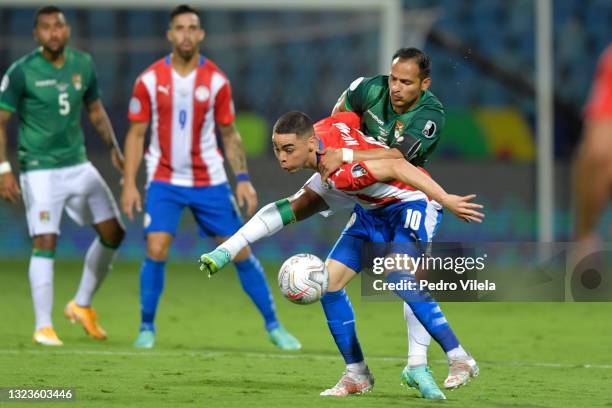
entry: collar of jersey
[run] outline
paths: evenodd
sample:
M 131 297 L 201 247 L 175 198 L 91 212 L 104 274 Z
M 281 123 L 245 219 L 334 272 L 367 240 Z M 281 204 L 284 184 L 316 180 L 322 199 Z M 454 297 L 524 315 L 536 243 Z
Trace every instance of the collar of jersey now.
M 199 66 L 203 66 L 206 61 L 206 58 L 202 55 L 200 55 Z M 171 55 L 172 55 L 171 53 L 166 56 L 165 61 L 166 64 L 169 65 L 171 64 Z

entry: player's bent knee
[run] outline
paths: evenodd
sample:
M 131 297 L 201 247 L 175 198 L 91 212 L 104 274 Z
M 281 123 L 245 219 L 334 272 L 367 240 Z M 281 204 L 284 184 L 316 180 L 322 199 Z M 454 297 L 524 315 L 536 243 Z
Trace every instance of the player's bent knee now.
M 51 251 L 55 251 L 56 247 L 57 239 L 57 234 L 43 234 L 34 236 L 32 242 L 34 250 Z
M 153 260 L 158 261 L 164 261 L 167 259 L 169 247 L 171 242 L 172 238 L 169 234 L 159 233 L 151 233 L 147 235 L 147 257 Z
M 329 274 L 329 280 L 328 291 L 333 292 L 338 291 L 344 288 L 357 273 L 352 269 L 345 265 L 339 262 L 329 258 L 326 262 L 326 266 Z
M 106 221 L 93 226 L 98 234 L 100 241 L 106 246 L 112 248 L 118 248 L 122 242 L 125 236 L 125 229 L 118 219 L 114 218 Z

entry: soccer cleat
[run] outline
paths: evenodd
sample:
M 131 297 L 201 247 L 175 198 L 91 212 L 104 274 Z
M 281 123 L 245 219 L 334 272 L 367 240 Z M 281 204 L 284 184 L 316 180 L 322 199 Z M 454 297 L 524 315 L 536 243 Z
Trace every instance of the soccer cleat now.
M 151 330 L 141 330 L 139 334 L 133 345 L 135 348 L 148 349 L 153 348 L 155 343 L 155 332 Z
M 200 270 L 204 272 L 208 272 L 209 277 L 216 273 L 231 261 L 231 254 L 225 249 L 221 248 L 217 248 L 211 252 L 201 255 L 199 260 L 200 264 Z
M 418 389 L 422 395 L 422 398 L 434 400 L 445 400 L 446 398 L 444 394 L 437 385 L 428 366 L 426 365 L 419 365 L 421 366 L 412 367 L 406 366 L 403 370 L 400 376 L 402 381 L 402 385 L 405 384 L 412 388 Z
M 290 351 L 297 350 L 301 349 L 301 343 L 281 325 L 273 329 L 268 333 L 271 341 L 279 348 L 286 351 Z
M 74 300 L 71 300 L 66 306 L 64 310 L 64 314 L 72 323 L 79 322 L 83 327 L 86 333 L 90 336 L 100 340 L 105 340 L 107 337 L 105 330 L 97 323 L 95 310 L 90 307 L 84 307 L 78 306 Z
M 371 391 L 374 385 L 375 380 L 368 367 L 364 373 L 358 374 L 347 371 L 344 372 L 340 380 L 335 386 L 320 393 L 321 396 L 329 396 L 344 397 L 353 394 L 362 394 Z
M 33 337 L 33 343 L 48 346 L 62 346 L 63 342 L 59 339 L 55 331 L 52 326 L 47 326 L 35 331 Z
M 459 359 L 451 360 L 449 362 L 449 373 L 444 382 L 444 387 L 448 389 L 453 389 L 466 384 L 473 378 L 479 375 L 479 368 L 476 363 L 476 362 L 469 354 L 467 357 Z

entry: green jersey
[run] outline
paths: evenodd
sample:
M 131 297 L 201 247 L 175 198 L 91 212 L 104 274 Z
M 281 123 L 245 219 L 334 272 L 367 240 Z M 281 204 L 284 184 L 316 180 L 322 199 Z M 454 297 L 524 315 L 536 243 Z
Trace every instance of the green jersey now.
M 65 63 L 61 68 L 57 68 L 44 58 L 40 48 L 16 61 L 9 69 L 0 82 L 0 109 L 12 112 L 17 111 L 20 119 L 19 130 L 19 159 L 22 171 L 63 167 L 81 163 L 87 160 L 85 151 L 84 138 L 80 123 L 81 112 L 83 104 L 93 102 L 100 97 L 94 65 L 90 55 L 70 48 L 65 48 Z
M 355 112 L 361 116 L 362 130 L 368 135 L 376 138 L 390 147 L 398 148 L 411 163 L 422 167 L 437 144 L 445 122 L 444 108 L 435 95 L 428 90 L 422 93 L 415 107 L 406 113 L 399 114 L 394 111 L 390 100 L 388 81 L 388 76 L 380 75 L 369 78 L 359 78 L 352 83 L 346 92 L 345 105 L 346 110 Z

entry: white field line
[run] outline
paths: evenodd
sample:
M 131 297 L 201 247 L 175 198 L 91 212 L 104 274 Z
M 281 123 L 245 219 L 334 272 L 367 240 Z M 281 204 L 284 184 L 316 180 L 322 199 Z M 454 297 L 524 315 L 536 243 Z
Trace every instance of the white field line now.
M 47 348 L 43 349 L 0 349 L 0 355 L 23 355 L 27 354 L 50 355 L 70 355 L 113 356 L 146 357 L 193 357 L 214 358 L 234 354 L 251 358 L 274 359 L 307 359 L 331 361 L 340 361 L 340 357 L 334 355 L 310 353 L 290 353 L 282 354 L 262 352 L 245 352 L 232 350 L 220 351 L 126 351 L 80 350 Z M 524 361 L 500 361 L 478 360 L 478 365 L 490 365 L 524 367 L 555 368 L 563 369 L 574 368 L 612 369 L 612 364 L 600 364 L 578 363 L 573 364 L 563 363 L 547 363 Z M 402 363 L 407 360 L 402 357 L 376 356 L 368 356 L 366 360 L 373 361 L 398 362 Z M 447 360 L 433 360 L 432 362 L 438 364 L 445 364 Z

